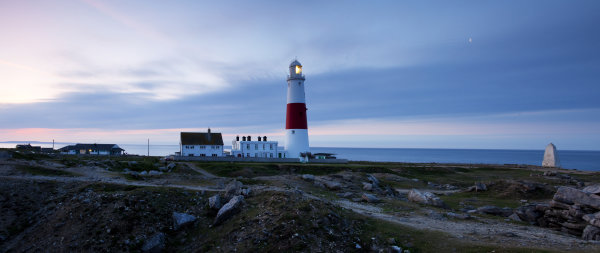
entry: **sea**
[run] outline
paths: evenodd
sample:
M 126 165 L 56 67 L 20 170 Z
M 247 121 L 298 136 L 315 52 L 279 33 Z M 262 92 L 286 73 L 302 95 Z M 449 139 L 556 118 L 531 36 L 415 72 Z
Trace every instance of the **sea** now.
M 310 147 L 312 153 L 333 153 L 338 158 L 356 161 L 396 162 L 419 163 L 453 163 L 476 164 L 508 164 L 531 165 L 541 165 L 543 158 L 544 150 L 521 150 L 499 149 L 443 149 L 421 148 L 354 148 L 332 147 Z M 557 150 L 559 160 L 562 168 L 589 171 L 600 171 L 600 151 Z M 172 154 L 179 151 L 179 145 L 162 145 L 118 144 L 129 154 L 157 156 L 164 156 Z M 25 144 L 27 143 L 5 142 L 0 142 L 0 148 L 13 148 L 18 144 Z M 32 146 L 52 147 L 52 143 L 40 142 L 36 143 L 32 142 Z M 59 148 L 73 143 L 55 143 L 55 148 Z M 232 147 L 225 146 L 225 150 Z

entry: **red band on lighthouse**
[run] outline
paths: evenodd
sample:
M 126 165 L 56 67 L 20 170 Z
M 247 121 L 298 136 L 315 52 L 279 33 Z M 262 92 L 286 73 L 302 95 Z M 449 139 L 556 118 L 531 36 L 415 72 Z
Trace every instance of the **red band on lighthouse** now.
M 287 103 L 286 125 L 286 129 L 307 129 L 307 120 L 306 111 L 307 109 L 305 103 Z

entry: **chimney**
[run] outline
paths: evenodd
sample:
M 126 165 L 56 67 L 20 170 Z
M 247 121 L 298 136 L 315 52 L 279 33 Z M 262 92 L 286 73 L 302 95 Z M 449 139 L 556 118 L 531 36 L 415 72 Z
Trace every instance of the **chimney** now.
M 247 139 L 249 141 L 251 141 L 251 136 L 248 136 Z
M 267 137 L 265 135 L 263 138 L 263 141 L 267 142 L 265 141 L 267 141 Z
M 211 129 L 209 127 L 208 129 L 208 133 L 210 134 L 211 133 Z
M 245 141 L 246 141 L 246 136 L 242 136 L 242 140 Z
M 258 141 L 261 141 L 261 137 L 259 135 L 258 137 Z
M 239 135 L 237 136 L 236 137 L 236 141 L 239 141 L 240 139 Z

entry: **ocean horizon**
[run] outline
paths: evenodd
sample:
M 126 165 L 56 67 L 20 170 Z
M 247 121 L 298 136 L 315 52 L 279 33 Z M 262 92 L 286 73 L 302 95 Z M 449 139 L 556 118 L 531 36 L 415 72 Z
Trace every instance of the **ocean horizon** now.
M 333 153 L 340 159 L 346 159 L 353 161 L 394 162 L 419 163 L 450 163 L 473 164 L 508 164 L 541 165 L 543 158 L 544 150 L 492 149 L 462 149 L 440 148 L 361 148 L 339 147 L 310 147 L 312 153 Z M 558 157 L 562 168 L 590 171 L 600 171 L 600 151 L 576 150 L 562 150 L 558 149 Z M 179 145 L 166 144 L 162 145 L 151 145 L 149 149 L 150 156 L 166 156 L 179 151 Z M 144 144 L 120 144 L 127 154 L 142 155 L 148 155 L 148 146 Z M 0 142 L 0 148 L 14 148 L 16 144 L 21 144 L 30 142 Z M 52 142 L 35 142 L 30 143 L 44 147 L 52 147 Z M 73 143 L 55 143 L 55 148 L 59 148 Z M 230 146 L 225 146 L 225 149 L 230 149 Z

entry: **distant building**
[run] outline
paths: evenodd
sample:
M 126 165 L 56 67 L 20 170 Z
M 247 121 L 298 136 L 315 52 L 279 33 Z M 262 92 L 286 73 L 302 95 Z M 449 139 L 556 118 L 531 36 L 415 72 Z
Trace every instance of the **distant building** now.
M 261 137 L 259 136 L 256 141 L 252 141 L 252 136 L 237 136 L 235 140 L 233 140 L 232 145 L 231 155 L 235 157 L 251 157 L 274 158 L 285 158 L 288 156 L 284 150 L 278 148 L 278 141 L 267 141 L 267 136 Z
M 223 147 L 224 145 L 221 133 L 212 133 L 210 127 L 206 133 L 202 132 L 180 132 L 180 144 L 181 156 L 214 156 L 219 157 L 224 155 Z
M 332 153 L 317 153 L 313 154 L 314 158 L 317 159 L 338 159 L 334 156 L 336 155 Z
M 41 152 L 42 149 L 41 146 L 33 146 L 30 144 L 18 144 L 17 146 L 16 144 L 16 149 L 22 151 L 40 152 Z
M 74 145 L 70 145 L 60 148 L 59 150 L 61 154 L 86 155 L 122 155 L 125 150 L 121 148 L 115 144 L 83 144 L 79 143 Z

